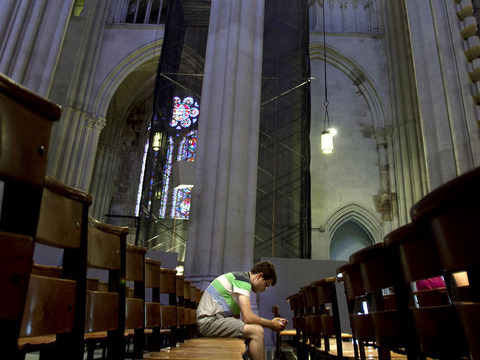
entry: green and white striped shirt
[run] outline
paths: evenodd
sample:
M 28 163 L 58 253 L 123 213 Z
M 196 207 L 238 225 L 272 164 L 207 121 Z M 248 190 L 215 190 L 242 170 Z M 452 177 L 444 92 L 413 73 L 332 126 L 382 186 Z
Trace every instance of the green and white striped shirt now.
M 198 306 L 197 311 L 197 318 L 212 316 L 219 314 L 226 317 L 240 315 L 239 298 L 240 294 L 249 297 L 252 288 L 249 273 L 247 272 L 230 272 L 217 277 L 206 289 Z

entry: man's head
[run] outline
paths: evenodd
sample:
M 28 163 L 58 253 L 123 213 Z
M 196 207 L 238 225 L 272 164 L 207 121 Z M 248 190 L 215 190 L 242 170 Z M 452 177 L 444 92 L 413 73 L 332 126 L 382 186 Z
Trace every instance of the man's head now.
M 273 286 L 275 285 L 277 281 L 277 277 L 275 268 L 273 264 L 269 261 L 262 261 L 255 264 L 250 271 L 250 274 L 255 275 L 259 275 L 266 284 L 266 287 Z

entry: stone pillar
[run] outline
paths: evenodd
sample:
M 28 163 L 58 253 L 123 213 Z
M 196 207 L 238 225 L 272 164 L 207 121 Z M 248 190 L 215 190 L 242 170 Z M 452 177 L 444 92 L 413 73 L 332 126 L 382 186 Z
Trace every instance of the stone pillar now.
M 196 158 L 196 183 L 193 190 L 185 268 L 185 275 L 203 287 L 208 281 L 222 273 L 234 270 L 249 270 L 253 262 L 259 134 L 263 42 L 264 0 L 246 0 L 240 1 L 212 0 L 205 65 L 198 135 L 198 146 Z
M 59 134 L 62 139 L 62 147 L 56 151 L 55 161 L 50 162 L 51 168 L 50 170 L 54 177 L 79 189 L 88 190 L 93 169 L 99 136 L 101 131 L 106 124 L 106 119 L 69 107 L 63 108 L 61 134 Z
M 63 43 L 74 0 L 13 0 L 1 2 L 0 13 L 0 48 L 0 71 L 28 88 L 42 96 L 48 97 L 54 73 L 57 65 L 58 55 Z
M 92 183 L 91 190 L 92 195 L 95 200 L 92 204 L 90 211 L 91 215 L 97 219 L 105 221 L 104 216 L 109 210 L 112 193 L 112 178 L 114 178 L 114 174 L 117 169 L 118 158 L 115 154 L 115 149 L 109 142 L 101 141 L 98 147 L 98 154 L 96 159 L 95 170 L 96 177 L 94 182 Z
M 54 127 L 51 140 L 47 173 L 58 180 L 85 191 L 89 191 L 91 178 L 100 131 L 105 125 L 105 114 L 94 113 L 94 107 L 97 94 L 92 89 L 97 70 L 97 64 L 100 56 L 111 1 L 86 1 L 81 17 L 71 23 L 68 30 L 67 39 L 63 47 L 63 52 L 60 56 L 63 72 L 57 71 L 55 78 L 55 88 L 52 92 L 52 96 L 63 106 L 62 118 Z
M 423 136 L 428 178 L 429 191 L 478 165 L 480 158 L 477 129 L 476 105 L 472 99 L 471 84 L 466 69 L 468 64 L 464 54 L 463 39 L 458 31 L 451 31 L 459 28 L 459 24 L 454 1 L 428 1 L 406 0 L 406 5 L 416 79 L 420 112 L 420 118 Z

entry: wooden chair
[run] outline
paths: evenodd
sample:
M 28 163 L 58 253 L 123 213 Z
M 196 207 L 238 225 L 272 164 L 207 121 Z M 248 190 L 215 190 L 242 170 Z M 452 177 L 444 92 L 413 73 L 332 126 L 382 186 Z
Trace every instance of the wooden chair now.
M 398 253 L 394 252 L 383 243 L 377 243 L 352 254 L 349 261 L 358 263 L 362 276 L 363 285 L 367 293 L 371 298 L 372 309 L 371 313 L 377 345 L 397 353 L 406 354 L 409 359 L 414 359 L 419 355 L 418 342 L 413 318 L 409 308 L 409 290 L 403 279 Z M 393 296 L 384 297 L 383 292 L 393 290 Z
M 160 328 L 161 323 L 160 294 L 160 274 L 161 262 L 157 260 L 146 258 L 145 261 L 145 287 L 146 291 L 150 291 L 151 295 L 147 298 L 146 294 L 145 311 L 145 330 L 147 341 L 149 351 L 158 351 L 162 346 Z
M 305 307 L 304 314 L 305 321 L 302 325 L 306 336 L 303 345 L 313 357 L 314 356 L 317 348 L 321 349 L 323 330 L 321 321 L 322 309 L 319 305 L 318 296 L 315 287 L 310 284 L 301 288 L 301 293 L 303 294 Z M 327 350 L 329 345 L 325 345 Z
M 297 342 L 295 340 L 297 333 L 295 329 L 286 329 L 279 332 L 276 332 L 275 351 L 274 359 L 280 360 L 285 358 L 282 351 L 282 345 L 284 341 L 291 344 L 291 345 L 296 346 Z M 281 317 L 280 309 L 278 305 L 272 306 L 272 311 L 273 317 Z
M 2 250 L 0 253 L 0 285 L 3 290 L 0 299 L 0 345 L 2 349 L 2 353 L 8 358 L 15 359 L 17 355 L 17 341 L 19 334 L 28 286 L 28 282 L 32 266 L 33 246 L 33 238 L 24 235 L 0 232 L 0 245 Z
M 42 193 L 42 188 L 45 176 L 49 144 L 53 122 L 59 120 L 61 113 L 61 107 L 37 95 L 4 75 L 0 73 L 0 180 L 3 184 L 3 192 L 0 188 L 0 231 L 13 233 L 3 238 L 8 247 L 2 248 L 2 253 L 9 258 L 7 251 L 12 250 L 12 256 L 25 259 L 30 256 L 32 244 L 24 237 L 18 236 L 13 234 L 25 234 L 33 238 L 36 233 Z M 0 321 L 0 346 L 13 354 L 16 350 L 16 339 L 18 338 L 28 283 L 28 278 L 31 268 L 24 267 L 25 263 L 21 261 L 18 265 L 19 274 L 11 278 L 13 269 L 9 261 L 2 261 L 0 268 L 3 283 L 9 284 L 7 288 L 15 291 L 15 304 L 9 299 L 2 298 L 0 302 L 3 312 Z M 23 248 L 26 252 L 24 256 L 17 252 Z M 12 243 L 16 239 L 20 240 L 18 246 Z
M 174 347 L 177 342 L 177 300 L 176 269 L 169 269 L 161 268 L 160 273 L 161 314 L 161 326 L 165 340 L 165 346 Z
M 9 232 L 26 234 L 31 236 L 35 235 L 46 168 L 49 145 L 53 123 L 61 117 L 61 110 L 60 106 L 41 97 L 0 73 L 0 181 L 4 182 L 3 200 L 0 221 L 0 230 Z
M 459 314 L 469 345 L 471 358 L 480 358 L 480 346 L 478 340 L 480 336 L 478 320 L 474 315 L 480 313 L 480 259 L 478 255 L 480 251 L 480 245 L 478 238 L 480 231 L 480 208 L 478 204 L 480 197 L 480 191 L 478 187 L 480 180 L 480 168 L 476 168 L 450 181 L 429 193 L 411 208 L 411 218 L 414 223 L 424 224 L 431 229 L 434 241 L 443 269 L 450 273 L 466 271 L 468 276 L 468 294 L 470 301 L 462 299 L 461 293 L 454 281 L 446 279 L 449 293 Z
M 185 338 L 189 339 L 194 337 L 196 333 L 196 311 L 194 310 L 195 306 L 195 286 L 188 280 L 184 280 L 184 301 L 185 307 L 184 311 L 185 315 Z
M 459 358 L 463 356 L 468 356 L 468 348 L 463 330 L 455 308 L 447 295 L 446 288 L 420 291 L 410 291 L 410 309 L 413 315 L 420 343 L 420 349 L 425 356 L 439 359 L 444 358 Z M 400 258 L 405 280 L 408 285 L 413 285 L 416 281 L 443 275 L 443 269 L 439 260 L 430 229 L 416 225 L 411 223 L 399 228 L 387 235 L 385 242 L 388 247 L 395 247 L 394 251 L 398 251 Z
M 176 301 L 177 323 L 177 329 L 176 331 L 177 341 L 182 342 L 186 339 L 185 329 L 185 300 L 184 283 L 185 279 L 183 275 L 176 275 Z
M 312 285 L 315 289 L 317 293 L 318 301 L 321 312 L 322 331 L 325 341 L 325 346 L 327 353 L 330 349 L 328 344 L 330 338 L 335 337 L 336 343 L 336 356 L 341 359 L 343 355 L 342 336 L 338 303 L 336 289 L 336 277 L 331 277 L 329 278 L 323 279 L 313 282 Z
M 298 292 L 289 296 L 285 299 L 289 302 L 290 308 L 292 312 L 292 324 L 295 331 L 295 335 L 293 339 L 294 340 L 293 345 L 297 351 L 297 355 L 300 349 L 300 339 L 302 335 L 302 327 L 301 315 L 302 317 L 301 308 L 301 303 L 300 298 L 301 296 Z
M 63 249 L 62 262 L 61 267 L 55 267 L 37 265 L 32 268 L 29 280 L 29 284 L 18 344 L 21 353 L 41 350 L 48 353 L 47 358 L 58 359 L 63 358 L 66 354 L 73 359 L 83 359 L 83 336 L 85 312 L 87 229 L 88 209 L 92 201 L 91 195 L 47 177 L 44 186 L 35 240 L 35 246 L 42 244 L 52 247 Z
M 126 276 L 126 237 L 129 231 L 129 227 L 120 227 L 107 224 L 90 217 L 88 231 L 88 251 L 87 264 L 88 268 L 100 269 L 108 272 L 108 291 L 87 291 L 85 327 L 85 339 L 88 351 L 88 358 L 92 360 L 97 343 L 106 344 L 106 359 L 124 360 L 125 356 L 125 347 L 124 332 L 125 328 L 126 288 L 125 282 Z
M 378 347 L 378 355 L 384 353 L 383 349 L 375 344 L 376 338 L 371 314 L 368 312 L 370 300 L 364 287 L 362 278 L 360 268 L 358 263 L 350 263 L 342 266 L 337 269 L 337 276 L 340 282 L 343 282 L 345 290 L 346 299 L 353 339 L 354 349 L 354 354 L 355 358 L 365 360 L 366 356 L 365 346 L 374 345 Z
M 148 250 L 144 247 L 136 246 L 131 244 L 127 244 L 126 255 L 126 278 L 127 284 L 133 283 L 132 293 L 127 295 L 126 299 L 125 328 L 125 336 L 128 344 L 133 341 L 133 351 L 131 354 L 127 352 L 126 356 L 136 359 L 142 359 L 144 346 L 145 336 L 144 332 L 145 318 L 144 306 L 145 300 L 145 255 Z

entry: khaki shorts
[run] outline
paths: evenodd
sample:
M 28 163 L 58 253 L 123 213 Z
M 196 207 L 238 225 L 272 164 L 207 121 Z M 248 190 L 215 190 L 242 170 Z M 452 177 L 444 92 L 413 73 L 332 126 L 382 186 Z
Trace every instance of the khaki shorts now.
M 229 337 L 242 338 L 244 328 L 245 324 L 242 320 L 232 317 L 225 317 L 219 313 L 214 316 L 210 317 L 205 317 L 197 319 L 197 330 L 200 336 L 211 337 Z

